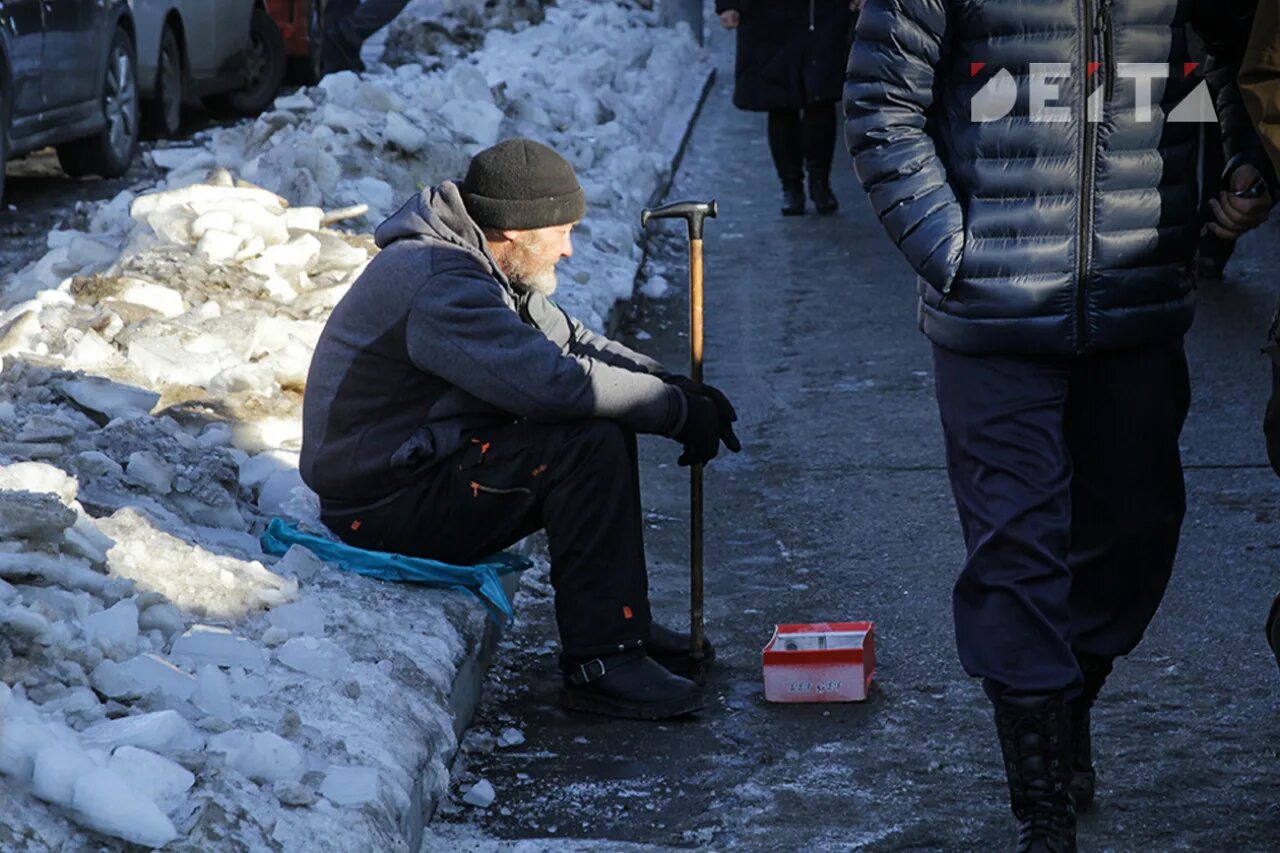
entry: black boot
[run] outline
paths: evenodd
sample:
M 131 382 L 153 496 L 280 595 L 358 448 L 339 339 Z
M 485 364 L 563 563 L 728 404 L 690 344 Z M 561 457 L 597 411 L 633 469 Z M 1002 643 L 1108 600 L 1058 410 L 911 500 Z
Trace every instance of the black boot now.
M 806 206 L 803 183 L 799 178 L 792 181 L 784 181 L 782 188 L 783 202 L 781 208 L 782 216 L 795 216 L 804 214 Z
M 695 663 L 708 664 L 715 659 L 715 649 L 704 636 L 702 661 L 695 661 L 691 652 L 691 635 L 662 626 L 656 622 L 651 622 L 650 637 L 646 645 L 646 649 L 650 657 L 669 670 L 680 675 L 686 675 L 691 672 Z
M 1071 730 L 1069 705 L 1059 696 L 1049 696 L 1004 696 L 996 702 L 996 722 L 1010 790 L 1011 806 L 1019 825 L 1016 852 L 1021 853 L 1076 853 L 1076 821 L 1069 791 L 1071 776 Z
M 813 201 L 819 214 L 828 215 L 835 213 L 839 207 L 839 203 L 831 188 L 828 174 L 821 172 L 809 172 L 809 196 Z
M 704 709 L 705 705 L 697 686 L 692 681 L 673 674 L 640 649 L 583 661 L 562 657 L 561 662 L 565 683 L 562 703 L 566 708 L 628 719 L 656 720 L 682 716 Z
M 1081 655 L 1079 661 L 1084 680 L 1081 694 L 1071 702 L 1072 746 L 1072 766 L 1073 772 L 1070 790 L 1076 813 L 1089 812 L 1093 807 L 1096 793 L 1096 771 L 1093 763 L 1091 737 L 1091 710 L 1112 667 L 1112 660 Z

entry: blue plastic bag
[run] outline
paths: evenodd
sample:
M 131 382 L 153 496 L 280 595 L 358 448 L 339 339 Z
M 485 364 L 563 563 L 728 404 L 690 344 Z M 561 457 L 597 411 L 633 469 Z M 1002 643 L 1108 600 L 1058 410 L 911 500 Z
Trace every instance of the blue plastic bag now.
M 262 547 L 267 554 L 284 555 L 292 545 L 302 545 L 324 562 L 330 563 L 345 571 L 381 580 L 423 584 L 431 587 L 470 591 L 486 608 L 494 622 L 514 619 L 513 610 L 500 579 L 502 575 L 527 569 L 532 565 L 532 560 L 505 552 L 496 554 L 473 566 L 456 566 L 428 559 L 360 549 L 343 543 L 301 532 L 296 526 L 277 518 L 272 520 L 261 538 Z

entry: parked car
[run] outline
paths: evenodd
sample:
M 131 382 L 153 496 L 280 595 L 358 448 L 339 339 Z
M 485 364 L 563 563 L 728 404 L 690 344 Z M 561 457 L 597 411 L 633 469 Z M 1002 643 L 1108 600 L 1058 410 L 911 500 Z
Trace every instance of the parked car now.
M 130 0 L 137 22 L 139 84 L 148 124 L 156 136 L 170 136 L 178 132 L 184 103 L 206 97 L 219 109 L 254 116 L 274 101 L 287 69 L 284 38 L 266 11 L 262 0 Z
M 0 10 L 0 165 L 17 156 L 50 145 L 56 146 L 60 163 L 69 176 L 96 174 L 116 178 L 128 170 L 138 149 L 140 108 L 136 72 L 134 19 L 125 0 L 2 0 Z M 3 194 L 3 172 L 0 168 L 0 198 Z
M 299 83 L 306 85 L 315 85 L 323 75 L 321 62 L 323 18 L 325 0 L 266 0 L 266 9 L 283 34 L 289 59 L 290 76 Z

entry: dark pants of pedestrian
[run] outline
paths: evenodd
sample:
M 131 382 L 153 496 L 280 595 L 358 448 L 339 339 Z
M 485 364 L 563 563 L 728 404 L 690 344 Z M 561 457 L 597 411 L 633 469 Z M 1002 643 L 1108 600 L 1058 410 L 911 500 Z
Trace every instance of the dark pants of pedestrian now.
M 408 4 L 409 0 L 327 0 L 324 10 L 325 50 L 325 64 L 330 67 L 350 67 L 359 63 L 351 63 L 351 53 L 358 59 L 360 47 L 364 41 L 393 20 Z
M 1189 404 L 1189 378 L 1181 340 L 1081 357 L 968 356 L 934 347 L 937 396 L 946 439 L 948 469 L 969 555 L 954 589 L 954 617 L 960 659 L 968 674 L 982 678 L 988 696 L 1057 694 L 1071 700 L 1082 690 L 1081 660 L 1109 664 L 1136 647 L 1160 603 L 1170 577 L 1186 504 L 1178 440 Z
M 346 542 L 361 548 L 425 557 L 459 565 L 472 564 L 544 528 L 549 542 L 556 617 L 566 656 L 580 661 L 635 647 L 648 638 L 650 622 L 636 436 L 613 421 L 593 419 L 561 424 L 515 423 L 477 431 L 463 450 L 429 469 L 418 482 L 371 507 L 352 512 L 325 512 L 322 520 Z
M 827 177 L 831 171 L 836 139 L 837 115 L 836 102 L 817 102 L 807 106 L 802 110 L 772 110 L 768 112 L 768 137 L 770 149 L 780 180 L 785 185 L 802 184 L 806 170 L 811 175 Z

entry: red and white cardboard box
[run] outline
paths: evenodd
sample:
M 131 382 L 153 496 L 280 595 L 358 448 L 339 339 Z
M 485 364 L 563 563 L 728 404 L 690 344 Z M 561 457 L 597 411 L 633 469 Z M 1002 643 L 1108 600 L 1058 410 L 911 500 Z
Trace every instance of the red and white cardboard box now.
M 864 701 L 867 697 L 875 669 L 874 623 L 862 621 L 776 625 L 773 637 L 763 650 L 765 697 L 769 702 L 837 702 Z

